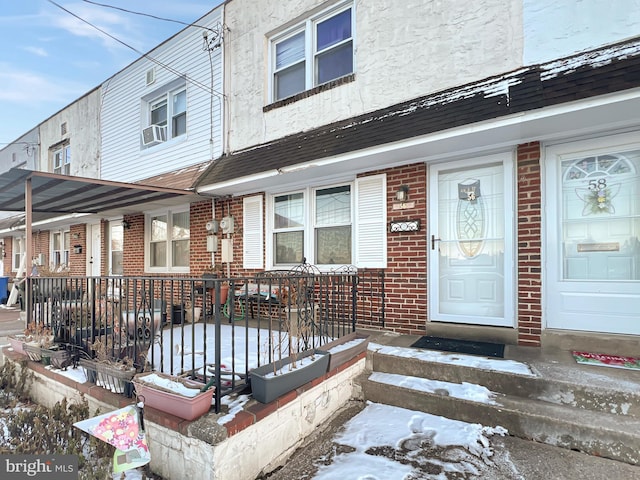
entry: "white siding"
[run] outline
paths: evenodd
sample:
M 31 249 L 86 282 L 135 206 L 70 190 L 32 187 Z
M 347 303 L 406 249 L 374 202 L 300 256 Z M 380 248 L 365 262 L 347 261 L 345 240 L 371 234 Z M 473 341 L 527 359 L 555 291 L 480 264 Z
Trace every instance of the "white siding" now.
M 262 195 L 243 198 L 243 268 L 250 269 L 260 269 L 264 268 L 263 254 L 264 248 L 264 241 L 263 198 Z
M 222 151 L 221 108 L 222 77 L 221 64 L 222 49 L 218 48 L 211 53 L 211 65 L 209 53 L 203 50 L 203 29 L 188 27 L 150 52 L 147 58 L 143 57 L 103 83 L 102 138 L 103 159 L 101 175 L 105 180 L 134 181 L 207 161 L 220 155 Z M 187 134 L 149 148 L 143 148 L 140 137 L 141 128 L 146 126 L 146 112 L 143 108 L 143 98 L 182 77 L 186 75 L 187 101 Z M 221 20 L 219 7 L 200 20 L 199 24 L 215 29 Z M 155 67 L 155 82 L 146 86 L 146 72 Z M 169 66 L 165 68 L 157 63 Z M 217 93 L 210 93 L 211 89 Z
M 356 178 L 356 200 L 355 215 L 356 219 L 355 240 L 355 265 L 360 268 L 386 268 L 387 258 L 387 252 L 386 213 L 387 209 L 386 196 L 386 174 Z

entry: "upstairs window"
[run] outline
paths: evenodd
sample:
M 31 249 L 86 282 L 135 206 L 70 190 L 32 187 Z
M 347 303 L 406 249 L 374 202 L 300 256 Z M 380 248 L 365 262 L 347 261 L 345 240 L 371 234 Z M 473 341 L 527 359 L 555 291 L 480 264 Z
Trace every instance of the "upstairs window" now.
M 71 149 L 69 145 L 53 150 L 53 173 L 66 175 L 70 175 Z
M 146 102 L 147 108 L 147 118 L 146 122 L 147 126 L 143 128 L 142 137 L 143 146 L 148 147 L 186 134 L 187 128 L 187 94 L 186 89 L 183 85 L 182 87 L 174 90 L 167 91 Z
M 277 101 L 350 74 L 354 71 L 353 51 L 353 8 L 348 6 L 326 12 L 310 19 L 272 40 L 272 100 Z

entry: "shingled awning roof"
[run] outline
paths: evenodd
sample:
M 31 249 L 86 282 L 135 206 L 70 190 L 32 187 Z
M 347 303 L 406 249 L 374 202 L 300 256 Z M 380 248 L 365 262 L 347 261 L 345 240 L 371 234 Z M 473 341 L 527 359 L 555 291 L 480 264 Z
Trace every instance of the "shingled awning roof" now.
M 636 119 L 640 100 L 638 94 L 632 103 L 619 101 L 614 110 L 605 104 L 590 117 L 578 108 L 536 117 L 536 113 L 579 100 L 640 87 L 640 40 L 631 41 L 541 65 L 525 68 L 503 75 L 406 102 L 222 156 L 214 161 L 195 184 L 196 190 L 220 194 L 234 194 L 260 191 L 262 187 L 281 184 L 287 180 L 282 174 L 298 173 L 296 180 L 304 180 L 303 170 L 310 167 L 326 167 L 315 169 L 313 175 L 306 171 L 306 180 L 322 175 L 370 170 L 410 162 L 422 157 L 456 151 L 464 141 L 471 149 L 488 148 L 495 145 L 534 140 L 566 131 L 594 127 L 595 118 L 610 119 L 607 115 L 619 116 L 621 121 Z M 408 147 L 402 152 L 396 146 L 421 137 L 425 139 L 420 149 Z M 484 125 L 466 133 L 464 139 L 455 132 L 455 128 Z M 495 121 L 502 118 L 510 120 L 500 125 Z M 454 132 L 446 136 L 442 132 Z

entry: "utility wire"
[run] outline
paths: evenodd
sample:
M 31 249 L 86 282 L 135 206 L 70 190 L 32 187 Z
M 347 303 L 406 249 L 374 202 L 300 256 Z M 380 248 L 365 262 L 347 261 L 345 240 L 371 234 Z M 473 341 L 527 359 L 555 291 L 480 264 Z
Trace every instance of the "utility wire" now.
M 210 28 L 192 23 L 185 22 L 178 20 L 167 18 L 162 17 L 147 13 L 134 11 L 120 7 L 112 5 L 97 2 L 90 0 L 81 0 L 87 3 L 101 7 L 115 9 L 127 13 L 153 18 L 158 20 L 180 24 L 186 26 L 191 26 L 207 30 L 212 31 Z
M 106 31 L 88 21 L 74 13 L 52 0 L 46 0 L 50 3 L 86 24 L 97 30 L 110 38 L 163 68 L 177 76 L 185 78 L 185 80 L 191 83 L 195 86 L 210 94 L 222 97 L 225 95 L 212 89 L 208 86 L 196 80 L 190 78 L 185 74 L 158 60 L 145 53 L 139 51 L 139 50 L 114 36 Z

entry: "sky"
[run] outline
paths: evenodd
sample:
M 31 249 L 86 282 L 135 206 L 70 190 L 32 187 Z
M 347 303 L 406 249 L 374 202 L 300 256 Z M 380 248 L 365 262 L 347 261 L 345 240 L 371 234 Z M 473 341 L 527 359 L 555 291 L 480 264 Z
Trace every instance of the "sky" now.
M 185 25 L 130 13 L 96 4 L 108 5 L 186 23 L 195 21 L 220 4 L 223 0 L 72 0 L 0 0 L 0 149 L 14 141 L 46 119 L 88 92 L 138 58 L 139 54 L 64 11 L 62 7 L 103 30 L 144 54 L 185 27 Z

